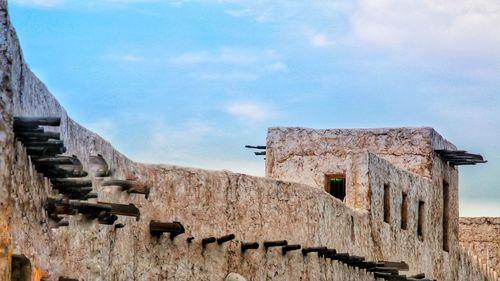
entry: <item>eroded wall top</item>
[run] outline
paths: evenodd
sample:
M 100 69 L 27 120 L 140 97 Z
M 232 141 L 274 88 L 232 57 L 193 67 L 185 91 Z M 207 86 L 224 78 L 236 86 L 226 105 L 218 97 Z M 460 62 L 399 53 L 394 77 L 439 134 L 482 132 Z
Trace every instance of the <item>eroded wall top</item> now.
M 321 176 L 317 175 L 346 169 L 344 162 L 353 154 L 368 151 L 377 155 L 389 161 L 398 167 L 428 178 L 432 177 L 432 163 L 435 149 L 447 149 L 456 150 L 455 146 L 446 140 L 431 127 L 411 128 L 352 129 L 314 129 L 294 127 L 277 127 L 268 129 L 267 145 L 266 176 L 283 180 L 290 180 L 317 186 Z M 313 170 L 315 175 L 310 175 Z

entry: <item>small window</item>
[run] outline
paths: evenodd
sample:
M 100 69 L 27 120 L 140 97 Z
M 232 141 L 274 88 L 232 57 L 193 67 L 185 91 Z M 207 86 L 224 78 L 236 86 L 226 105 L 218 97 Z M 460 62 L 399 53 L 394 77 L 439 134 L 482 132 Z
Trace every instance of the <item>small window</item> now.
M 343 201 L 345 199 L 346 195 L 346 180 L 345 175 L 327 175 L 325 178 L 325 190 L 333 196 Z
M 449 184 L 445 181 L 443 181 L 443 216 L 442 226 L 443 236 L 443 250 L 448 252 L 449 250 L 449 197 Z
M 401 215 L 401 229 L 407 230 L 408 210 L 408 205 L 407 194 L 403 192 L 402 194 L 402 198 Z
M 351 217 L 351 241 L 354 242 L 355 240 L 355 232 L 354 223 L 354 219 L 352 215 Z
M 425 204 L 423 201 L 419 201 L 418 210 L 417 229 L 417 234 L 420 240 L 424 241 L 424 236 L 423 229 L 425 221 L 425 217 L 424 208 Z
M 388 184 L 385 184 L 383 193 L 384 192 L 383 196 L 384 200 L 383 202 L 384 206 L 384 222 L 389 223 L 390 223 L 391 215 L 391 211 L 390 204 L 391 206 L 390 188 Z
M 11 270 L 11 281 L 30 281 L 31 279 L 31 264 L 28 258 L 27 258 L 23 255 L 13 255 L 12 257 Z

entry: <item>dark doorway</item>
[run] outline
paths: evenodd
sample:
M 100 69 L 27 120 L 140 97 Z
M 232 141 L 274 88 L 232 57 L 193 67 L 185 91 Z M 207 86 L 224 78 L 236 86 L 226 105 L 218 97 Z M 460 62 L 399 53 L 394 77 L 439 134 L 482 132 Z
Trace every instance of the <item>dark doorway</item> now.
M 346 195 L 346 180 L 345 175 L 326 175 L 325 180 L 325 190 L 333 196 L 343 201 L 345 199 Z
M 14 255 L 12 256 L 11 281 L 31 281 L 31 264 L 28 258 L 27 258 L 23 255 Z

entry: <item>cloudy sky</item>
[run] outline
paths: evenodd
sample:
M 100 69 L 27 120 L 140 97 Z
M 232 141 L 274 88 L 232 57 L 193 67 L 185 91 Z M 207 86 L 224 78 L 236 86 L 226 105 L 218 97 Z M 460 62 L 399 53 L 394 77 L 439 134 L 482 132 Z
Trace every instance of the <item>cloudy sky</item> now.
M 496 0 L 306 0 L 289 1 L 272 0 L 9 0 L 10 12 L 29 65 L 62 103 L 74 119 L 105 137 L 132 159 L 145 162 L 166 163 L 216 169 L 225 169 L 257 175 L 264 175 L 264 161 L 242 147 L 246 144 L 265 144 L 266 128 L 272 126 L 299 126 L 321 128 L 432 126 L 462 149 L 483 154 L 490 163 L 471 167 L 461 167 L 460 211 L 462 216 L 500 215 L 500 152 L 500 2 Z

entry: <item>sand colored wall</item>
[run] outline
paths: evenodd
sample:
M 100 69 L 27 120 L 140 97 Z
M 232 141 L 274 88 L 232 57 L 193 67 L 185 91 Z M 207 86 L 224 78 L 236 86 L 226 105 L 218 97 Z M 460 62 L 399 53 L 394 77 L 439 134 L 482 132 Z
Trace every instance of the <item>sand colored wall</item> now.
M 500 218 L 476 217 L 478 218 L 460 218 L 460 243 L 466 250 L 471 252 L 471 254 L 477 256 L 484 264 L 500 273 Z
M 323 174 L 338 170 L 347 170 L 350 154 L 366 151 L 372 152 L 394 164 L 395 166 L 428 178 L 432 177 L 432 160 L 433 150 L 438 148 L 455 149 L 457 148 L 441 137 L 434 129 L 426 127 L 418 128 L 351 129 L 314 129 L 294 127 L 276 127 L 268 129 L 267 143 L 266 176 L 279 179 L 286 179 L 291 181 L 305 183 L 312 186 L 323 187 Z
M 6 54 L 11 46 L 9 44 L 9 33 L 5 32 L 6 26 L 9 25 L 6 8 L 7 4 L 2 0 L 0 3 L 0 25 L 3 29 L 0 33 L 0 123 L 0 280 L 6 280 L 10 279 L 10 268 L 11 242 L 10 238 L 11 214 L 12 210 L 10 197 L 11 183 L 10 171 L 12 170 L 11 162 L 12 164 L 12 144 L 13 137 L 10 131 L 11 125 L 10 113 L 12 110 L 12 92 L 9 86 L 11 79 L 9 62 L 6 58 Z
M 262 249 L 241 254 L 238 243 L 282 239 L 305 246 L 325 246 L 372 260 L 380 259 L 403 260 L 410 264 L 411 273 L 425 272 L 427 276 L 445 280 L 482 280 L 481 272 L 470 270 L 466 263 L 461 267 L 456 263 L 444 263 L 443 253 L 435 248 L 436 237 L 420 242 L 412 229 L 404 233 L 398 229 L 397 212 L 394 208 L 394 220 L 389 224 L 384 223 L 377 212 L 350 208 L 322 190 L 308 185 L 221 171 L 212 171 L 163 165 L 146 165 L 130 161 L 100 137 L 80 126 L 68 117 L 64 110 L 46 88 L 31 72 L 24 62 L 15 33 L 3 11 L 2 46 L 1 73 L 11 77 L 1 84 L 2 116 L 0 123 L 0 156 L 2 188 L 0 226 L 4 226 L 0 239 L 6 249 L 0 257 L 1 280 L 8 280 L 9 258 L 12 253 L 23 254 L 29 258 L 33 266 L 46 273 L 46 280 L 55 280 L 60 276 L 78 277 L 87 280 L 222 280 L 230 272 L 236 272 L 252 280 L 374 280 L 372 275 L 319 259 L 314 254 L 305 258 L 297 251 L 284 256 L 275 249 L 266 252 Z M 135 175 L 140 181 L 148 181 L 152 188 L 148 200 L 142 195 L 128 194 L 115 188 L 102 188 L 102 178 L 93 178 L 94 188 L 98 193 L 100 201 L 119 203 L 132 203 L 141 209 L 141 220 L 122 217 L 117 221 L 126 225 L 121 229 L 99 224 L 79 216 L 70 217 L 70 226 L 54 229 L 43 208 L 47 196 L 57 196 L 46 179 L 35 172 L 21 144 L 14 142 L 11 129 L 13 116 L 62 116 L 61 133 L 69 154 L 76 154 L 88 170 L 88 156 L 92 153 L 101 153 L 110 166 L 114 177 L 123 179 L 127 175 Z M 411 195 L 413 199 L 430 196 L 430 180 L 401 170 L 377 156 L 361 151 L 351 154 L 351 170 L 357 173 L 355 185 L 361 193 L 372 194 L 371 199 L 362 202 L 372 210 L 380 209 L 380 185 L 383 180 L 394 184 L 394 194 L 411 185 L 418 186 Z M 173 241 L 164 236 L 158 239 L 149 234 L 148 225 L 150 220 L 181 221 L 186 228 L 186 234 L 179 236 Z M 200 243 L 201 237 L 220 236 L 230 233 L 236 234 L 236 240 L 222 245 L 209 245 L 203 249 Z M 413 167 L 431 175 L 432 168 L 420 154 L 418 164 Z M 397 207 L 399 198 L 395 195 L 390 203 Z M 190 244 L 185 241 L 188 235 L 197 238 Z M 435 222 L 429 219 L 426 227 L 431 228 Z

